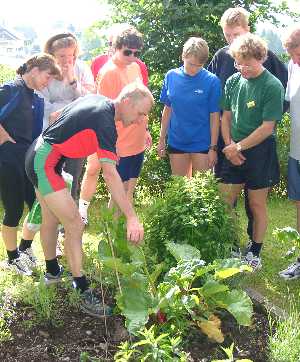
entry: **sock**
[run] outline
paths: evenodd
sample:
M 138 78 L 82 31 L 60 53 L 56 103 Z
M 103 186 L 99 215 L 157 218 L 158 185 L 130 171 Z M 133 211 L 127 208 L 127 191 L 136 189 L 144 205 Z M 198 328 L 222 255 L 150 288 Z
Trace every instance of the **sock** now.
M 24 251 L 29 248 L 31 247 L 33 240 L 26 240 L 22 238 L 19 246 L 19 251 Z
M 20 254 L 19 256 L 19 252 L 18 249 L 16 249 L 11 251 L 7 250 L 7 252 L 9 263 L 10 263 L 14 260 L 18 258 L 19 258 Z
M 89 288 L 89 283 L 85 275 L 84 275 L 80 277 L 74 277 L 73 280 L 73 287 L 76 289 L 80 289 L 78 290 L 82 293 Z
M 258 256 L 259 256 L 262 246 L 262 243 L 258 243 L 254 241 L 253 240 L 249 251 L 253 253 L 253 255 Z
M 88 208 L 90 204 L 90 202 L 82 199 L 79 199 L 79 212 L 82 217 L 87 218 L 87 214 Z
M 46 272 L 49 273 L 50 273 L 55 276 L 56 275 L 60 272 L 60 266 L 59 266 L 57 258 L 55 258 L 51 260 L 45 260 L 46 264 Z

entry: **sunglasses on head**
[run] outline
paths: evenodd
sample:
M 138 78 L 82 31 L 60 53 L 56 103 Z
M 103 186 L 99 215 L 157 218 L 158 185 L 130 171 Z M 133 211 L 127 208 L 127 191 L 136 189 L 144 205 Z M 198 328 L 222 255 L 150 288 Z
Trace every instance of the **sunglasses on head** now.
M 129 49 L 125 49 L 124 51 L 123 49 L 123 55 L 125 56 L 129 56 L 133 55 L 135 57 L 139 57 L 141 53 L 140 51 L 133 51 Z

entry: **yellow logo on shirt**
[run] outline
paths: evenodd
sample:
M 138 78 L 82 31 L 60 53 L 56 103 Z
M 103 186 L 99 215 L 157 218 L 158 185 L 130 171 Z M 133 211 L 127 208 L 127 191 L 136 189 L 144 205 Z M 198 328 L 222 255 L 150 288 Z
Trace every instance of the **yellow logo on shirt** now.
M 255 105 L 255 101 L 251 101 L 247 102 L 247 108 L 251 108 L 255 107 L 256 103 Z

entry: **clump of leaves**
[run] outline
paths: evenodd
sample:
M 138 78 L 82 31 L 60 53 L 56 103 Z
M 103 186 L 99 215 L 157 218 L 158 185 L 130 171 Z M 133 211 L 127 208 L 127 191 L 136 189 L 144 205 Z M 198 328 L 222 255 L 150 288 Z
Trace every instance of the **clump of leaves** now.
M 283 244 L 292 244 L 292 247 L 286 254 L 287 257 L 290 257 L 294 255 L 296 251 L 296 248 L 299 252 L 300 248 L 300 235 L 297 230 L 291 227 L 286 227 L 282 228 L 276 228 L 273 232 L 273 234 L 278 241 L 279 241 Z
M 248 359 L 235 359 L 234 356 L 234 343 L 232 343 L 230 347 L 224 348 L 226 347 L 221 347 L 225 354 L 226 354 L 227 358 L 222 360 L 214 360 L 211 362 L 253 362 L 252 360 Z
M 232 246 L 238 239 L 238 229 L 233 216 L 219 194 L 217 179 L 208 171 L 207 173 L 199 173 L 194 177 L 190 179 L 182 177 L 173 177 L 171 182 L 168 185 L 165 194 L 151 207 L 146 215 L 146 241 L 148 249 L 147 255 L 156 255 L 158 263 L 164 262 L 168 269 L 176 264 L 174 258 L 172 258 L 166 247 L 167 242 L 173 242 L 177 244 L 188 244 L 193 246 L 200 250 L 202 258 L 208 263 L 218 258 L 227 257 Z

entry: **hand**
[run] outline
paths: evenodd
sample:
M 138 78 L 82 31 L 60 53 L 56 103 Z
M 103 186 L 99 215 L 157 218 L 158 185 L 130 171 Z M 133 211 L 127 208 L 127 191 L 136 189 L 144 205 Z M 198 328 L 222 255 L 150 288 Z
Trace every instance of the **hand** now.
M 0 126 L 0 145 L 4 144 L 5 142 L 9 142 L 16 143 L 16 142 L 2 126 Z
M 150 130 L 147 130 L 146 135 L 146 148 L 149 150 L 152 146 L 152 137 L 149 131 Z
M 159 157 L 164 158 L 166 155 L 166 147 L 165 140 L 159 140 L 157 147 L 157 152 Z
M 139 221 L 137 217 L 132 217 L 127 219 L 127 239 L 131 241 L 133 244 L 137 245 L 143 240 L 144 236 L 144 230 L 143 226 Z
M 233 165 L 238 166 L 242 165 L 245 162 L 246 158 L 240 153 L 238 153 L 237 156 L 234 156 L 229 159 L 229 160 Z
M 75 77 L 74 68 L 74 64 L 69 62 L 61 65 L 61 69 L 63 78 L 67 83 L 74 81 Z
M 208 166 L 209 168 L 213 168 L 216 165 L 218 157 L 217 156 L 217 152 L 211 149 L 210 149 L 208 153 Z
M 61 110 L 53 112 L 52 112 L 49 117 L 49 125 L 50 125 L 56 121 L 60 115 L 61 114 Z
M 229 159 L 233 157 L 238 156 L 236 155 L 240 152 L 237 149 L 236 143 L 235 142 L 231 142 L 230 144 L 225 147 L 222 151 L 225 155 L 227 159 Z

